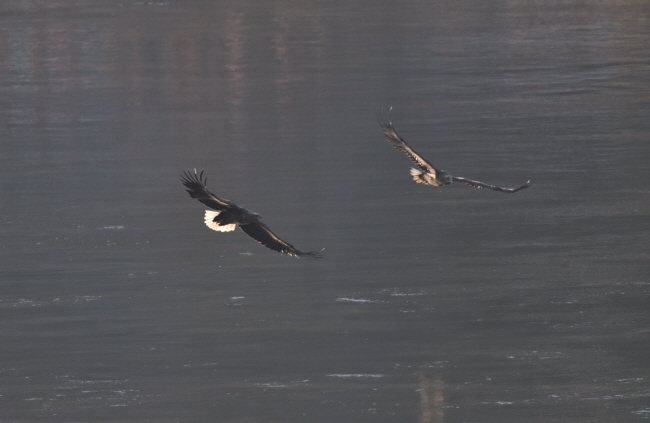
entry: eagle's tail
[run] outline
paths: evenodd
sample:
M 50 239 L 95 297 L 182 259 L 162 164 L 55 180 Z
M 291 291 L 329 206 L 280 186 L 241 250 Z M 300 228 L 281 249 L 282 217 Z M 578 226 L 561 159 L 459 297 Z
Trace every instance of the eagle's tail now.
M 225 232 L 234 231 L 236 227 L 236 224 L 232 224 L 222 225 L 214 219 L 222 212 L 220 211 L 206 210 L 204 220 L 205 224 L 211 229 L 216 231 Z
M 417 183 L 428 185 L 427 181 L 424 178 L 424 172 L 419 169 L 415 168 L 411 168 L 410 171 L 411 176 L 413 180 Z

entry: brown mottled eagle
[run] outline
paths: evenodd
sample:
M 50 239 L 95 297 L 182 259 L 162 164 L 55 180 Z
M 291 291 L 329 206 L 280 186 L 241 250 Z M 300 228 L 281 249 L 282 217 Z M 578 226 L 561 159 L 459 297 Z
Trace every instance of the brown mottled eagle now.
M 460 177 L 453 176 L 441 169 L 436 168 L 412 149 L 396 132 L 391 119 L 385 119 L 380 115 L 379 121 L 388 142 L 408 157 L 412 161 L 416 164 L 417 168 L 411 168 L 410 172 L 413 180 L 417 183 L 434 186 L 441 186 L 449 184 L 453 182 L 457 182 L 477 188 L 481 189 L 485 188 L 508 193 L 513 193 L 531 186 L 531 180 L 516 188 L 504 188 Z
M 276 236 L 265 224 L 260 221 L 261 216 L 235 204 L 228 200 L 220 198 L 206 189 L 207 178 L 203 178 L 203 171 L 198 175 L 195 168 L 193 173 L 185 171 L 181 180 L 191 197 L 213 209 L 205 211 L 204 223 L 211 229 L 222 232 L 234 231 L 237 225 L 248 235 L 264 246 L 275 251 L 299 258 L 304 257 L 315 259 L 321 258 L 323 249 L 309 252 L 301 252 L 292 245 Z

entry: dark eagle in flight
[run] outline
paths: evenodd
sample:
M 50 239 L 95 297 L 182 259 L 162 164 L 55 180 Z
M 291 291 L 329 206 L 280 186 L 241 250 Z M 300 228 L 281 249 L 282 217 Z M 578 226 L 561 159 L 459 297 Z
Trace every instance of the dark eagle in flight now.
M 207 178 L 203 178 L 203 171 L 198 175 L 195 168 L 193 173 L 185 171 L 181 180 L 190 196 L 214 210 L 205 210 L 204 222 L 211 229 L 222 232 L 234 231 L 237 225 L 249 236 L 264 246 L 275 251 L 299 258 L 304 257 L 315 259 L 321 258 L 323 249 L 317 251 L 305 252 L 300 251 L 292 245 L 276 236 L 265 224 L 260 221 L 261 216 L 235 204 L 228 200 L 220 198 L 206 189 Z
M 397 134 L 390 118 L 386 119 L 380 116 L 379 121 L 388 142 L 408 157 L 412 161 L 416 164 L 417 168 L 411 168 L 410 172 L 413 180 L 418 183 L 426 185 L 437 186 L 441 186 L 449 184 L 453 182 L 457 182 L 477 188 L 481 189 L 485 188 L 508 193 L 512 193 L 526 188 L 532 185 L 530 181 L 516 188 L 504 188 L 460 177 L 453 176 L 441 169 L 437 169 L 415 151 Z

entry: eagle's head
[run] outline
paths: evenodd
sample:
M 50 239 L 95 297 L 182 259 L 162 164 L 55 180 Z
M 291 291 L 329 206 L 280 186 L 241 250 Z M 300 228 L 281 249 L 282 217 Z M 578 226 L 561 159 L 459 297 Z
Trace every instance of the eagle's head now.
M 442 171 L 438 178 L 442 183 L 443 185 L 450 184 L 453 182 L 453 176 L 447 173 L 443 172 Z

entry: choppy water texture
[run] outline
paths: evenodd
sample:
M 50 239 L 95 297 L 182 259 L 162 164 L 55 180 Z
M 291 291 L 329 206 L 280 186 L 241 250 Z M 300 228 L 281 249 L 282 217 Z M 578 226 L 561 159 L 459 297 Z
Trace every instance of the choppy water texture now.
M 0 422 L 577 422 L 646 421 L 650 419 L 649 252 L 650 7 L 647 1 L 422 1 L 216 2 L 68 1 L 4 1 L 0 6 L 0 139 L 1 265 Z M 188 197 L 180 183 L 180 172 L 193 168 L 205 169 L 210 190 L 260 214 L 274 231 L 303 251 L 325 247 L 326 258 L 317 262 L 293 259 L 262 248 L 241 232 L 217 234 L 203 226 L 203 206 Z M 449 173 L 504 186 L 516 186 L 531 178 L 533 187 L 511 195 L 457 185 L 435 188 L 412 183 L 407 159 L 387 144 L 374 116 L 392 106 L 396 130 L 422 154 Z

